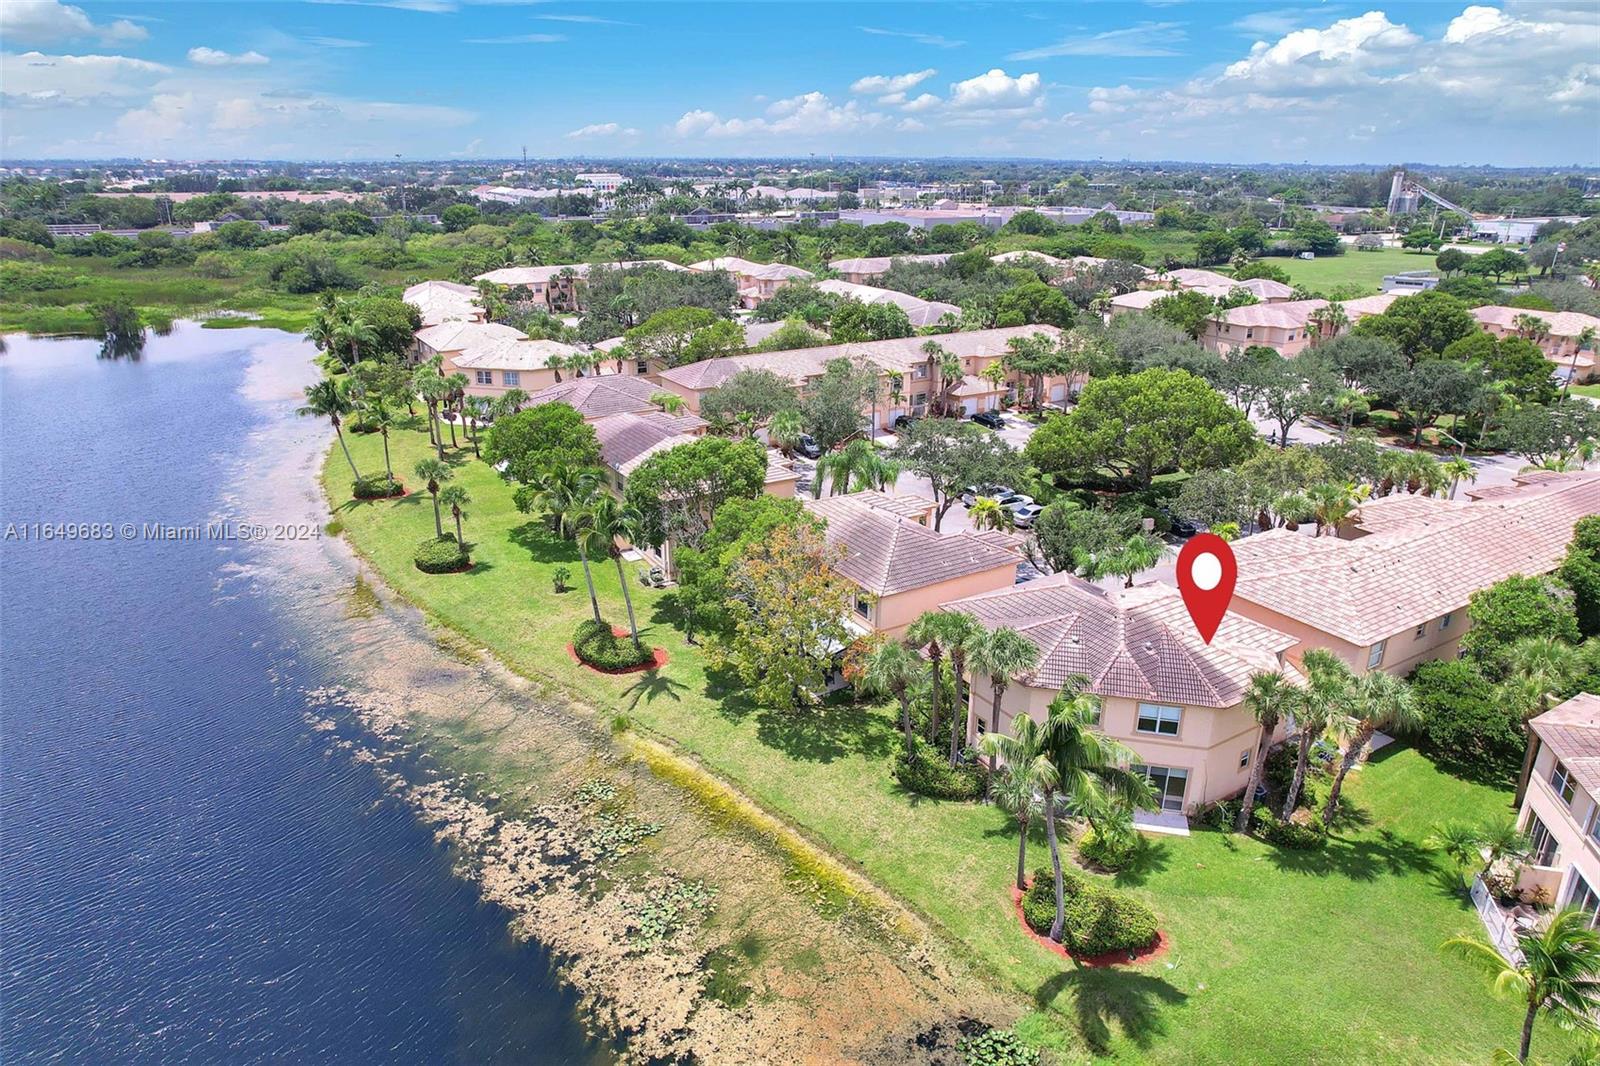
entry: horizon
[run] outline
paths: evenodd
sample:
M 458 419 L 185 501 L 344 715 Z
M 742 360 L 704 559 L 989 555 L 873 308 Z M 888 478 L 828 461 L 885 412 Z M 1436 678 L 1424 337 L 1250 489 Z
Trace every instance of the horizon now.
M 227 5 L 203 2 L 131 5 L 106 1 L 14 0 L 0 8 L 7 128 L 0 149 L 7 161 L 183 160 L 348 162 L 517 160 L 524 145 L 538 160 L 887 158 L 1164 163 L 1229 166 L 1383 166 L 1402 155 L 1447 159 L 1464 145 L 1495 146 L 1496 162 L 1418 165 L 1521 168 L 1600 167 L 1600 129 L 1599 7 L 1556 0 L 1350 5 L 1334 2 L 1308 10 L 1257 3 L 1148 0 L 1142 5 L 778 4 L 735 10 L 729 5 L 616 3 L 597 7 L 551 0 L 321 0 Z

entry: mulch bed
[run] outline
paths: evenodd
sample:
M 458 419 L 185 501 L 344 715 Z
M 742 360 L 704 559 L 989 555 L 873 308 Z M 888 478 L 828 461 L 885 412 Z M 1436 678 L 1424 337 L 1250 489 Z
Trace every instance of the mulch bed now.
M 573 644 L 569 643 L 565 646 L 567 652 L 575 663 L 597 673 L 616 676 L 661 669 L 670 661 L 668 653 L 665 648 L 653 648 L 653 661 L 642 663 L 634 666 L 616 669 L 606 669 L 583 661 L 577 654 Z M 612 630 L 613 637 L 623 638 L 631 636 L 631 631 L 627 628 L 613 625 Z
M 1156 939 L 1151 945 L 1135 951 L 1119 950 L 1095 956 L 1074 956 L 1064 945 L 1051 940 L 1048 936 L 1037 933 L 1028 925 L 1022 909 L 1023 892 L 1013 885 L 1010 890 L 1016 917 L 1024 933 L 1036 942 L 1058 956 L 1086 967 L 1101 968 L 1125 965 L 1138 965 L 1163 956 L 1170 950 L 1170 940 L 1165 932 L 1158 930 Z M 1027 884 L 1033 884 L 1031 877 Z

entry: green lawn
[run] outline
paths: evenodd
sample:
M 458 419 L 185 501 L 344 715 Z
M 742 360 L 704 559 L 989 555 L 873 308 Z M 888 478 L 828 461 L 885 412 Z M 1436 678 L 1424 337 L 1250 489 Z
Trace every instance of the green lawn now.
M 1341 286 L 1356 286 L 1363 290 L 1362 295 L 1378 293 L 1382 277 L 1391 274 L 1416 270 L 1434 270 L 1434 253 L 1416 254 L 1396 249 L 1386 249 L 1368 252 L 1349 249 L 1343 255 L 1306 260 L 1275 257 L 1265 261 L 1285 269 L 1293 283 L 1303 285 L 1315 291 L 1326 292 Z
M 562 651 L 574 625 L 589 609 L 575 552 L 511 506 L 509 488 L 467 449 L 457 453 L 457 479 L 474 497 L 465 531 L 479 565 L 471 574 L 425 577 L 410 563 L 413 546 L 433 531 L 426 492 L 395 501 L 340 504 L 335 510 L 346 535 L 401 593 L 524 672 L 551 679 L 585 701 L 670 741 L 918 909 L 988 971 L 1038 1009 L 1022 1025 L 1035 1039 L 1130 1061 L 1171 1063 L 1487 1061 L 1489 1049 L 1515 1040 L 1521 1016 L 1514 1007 L 1491 999 L 1482 977 L 1438 951 L 1445 937 L 1479 928 L 1442 862 L 1419 845 L 1436 819 L 1480 819 L 1505 812 L 1508 794 L 1446 776 L 1412 750 L 1391 749 L 1354 777 L 1348 794 L 1353 816 L 1323 853 L 1281 852 L 1250 840 L 1210 832 L 1153 840 L 1139 869 L 1118 879 L 1153 905 L 1174 943 L 1170 954 L 1134 969 L 1082 970 L 1064 964 L 1020 933 L 1007 896 L 1017 841 L 1004 815 L 990 807 L 925 800 L 900 793 L 886 770 L 897 732 L 886 708 L 848 706 L 793 717 L 754 706 L 709 675 L 703 655 L 671 627 L 671 594 L 630 585 L 649 640 L 670 650 L 671 664 L 657 676 L 612 679 L 581 670 Z M 397 472 L 411 484 L 410 468 L 428 449 L 423 433 L 407 429 L 391 438 Z M 608 564 L 595 568 L 602 608 L 613 621 L 624 618 L 616 570 Z M 332 499 L 346 500 L 350 472 L 335 446 L 323 474 Z M 351 448 L 365 471 L 382 468 L 380 440 L 351 434 Z M 570 567 L 577 588 L 558 597 L 549 576 L 558 565 Z M 1563 1039 L 1541 1024 L 1534 1048 L 1546 1055 Z
M 1570 391 L 1572 394 L 1585 396 L 1593 399 L 1600 400 L 1600 382 L 1587 384 L 1570 386 Z

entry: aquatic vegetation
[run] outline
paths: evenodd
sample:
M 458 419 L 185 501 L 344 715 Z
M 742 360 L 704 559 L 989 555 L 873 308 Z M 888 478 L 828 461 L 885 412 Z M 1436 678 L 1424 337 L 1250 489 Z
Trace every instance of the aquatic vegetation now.
M 632 933 L 633 940 L 640 945 L 654 945 L 669 940 L 690 920 L 704 917 L 709 911 L 716 891 L 702 880 L 688 881 L 673 879 L 659 879 L 663 882 L 652 888 L 635 913 L 636 925 Z

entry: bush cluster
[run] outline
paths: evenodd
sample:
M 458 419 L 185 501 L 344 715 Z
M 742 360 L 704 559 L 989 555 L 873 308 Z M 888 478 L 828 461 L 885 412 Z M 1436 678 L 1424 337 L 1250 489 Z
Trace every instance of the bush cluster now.
M 1318 817 L 1313 816 L 1305 822 L 1280 820 L 1266 805 L 1259 805 L 1255 811 L 1254 820 L 1255 830 L 1260 839 L 1275 846 L 1297 850 L 1308 850 L 1322 847 L 1326 841 L 1326 828 Z
M 1072 871 L 1063 870 L 1063 884 L 1065 899 L 1063 941 L 1074 954 L 1092 957 L 1116 951 L 1131 951 L 1146 948 L 1155 942 L 1158 932 L 1156 917 L 1148 907 L 1128 894 L 1117 891 Z M 1023 899 L 1024 918 L 1033 930 L 1042 935 L 1047 934 L 1055 917 L 1053 873 L 1047 869 L 1039 869 Z
M 447 533 L 440 537 L 426 539 L 418 544 L 414 557 L 415 567 L 424 573 L 435 574 L 451 573 L 463 570 L 471 563 L 467 553 L 456 540 L 453 534 Z
M 1292 781 L 1298 751 L 1292 742 L 1273 749 L 1268 755 L 1263 776 L 1270 793 L 1280 799 L 1286 794 Z M 1315 810 L 1320 803 L 1319 784 L 1325 765 L 1318 757 L 1318 753 L 1314 749 L 1308 761 L 1306 772 L 1297 806 Z
M 1499 696 L 1495 686 L 1471 663 L 1464 660 L 1439 660 L 1422 664 L 1412 675 L 1412 688 L 1423 723 L 1423 745 L 1435 758 L 1469 774 L 1501 779 L 1515 774 L 1520 766 L 1527 743 L 1520 709 Z
M 1040 1060 L 1039 1051 L 1029 1046 L 1011 1030 L 1001 1029 L 990 1029 L 982 1033 L 962 1039 L 959 1046 L 966 1066 L 1037 1066 Z
M 388 498 L 403 495 L 405 490 L 401 483 L 387 476 L 369 475 L 355 480 L 352 485 L 352 493 L 355 499 L 367 500 Z
M 1141 840 L 1136 832 L 1099 834 L 1091 827 L 1079 837 L 1076 846 L 1080 859 L 1087 864 L 1103 870 L 1115 872 L 1123 869 L 1131 863 L 1139 851 Z
M 950 766 L 946 755 L 918 736 L 914 739 L 916 759 L 909 758 L 903 745 L 899 746 L 892 761 L 892 771 L 897 781 L 909 791 L 934 798 L 954 800 L 975 800 L 984 794 L 985 772 L 980 765 L 960 763 L 955 767 Z
M 579 623 L 574 633 L 573 642 L 574 651 L 582 662 L 602 670 L 615 671 L 629 669 L 654 661 L 654 652 L 648 648 L 635 645 L 630 637 L 616 638 L 609 623 L 587 619 Z

